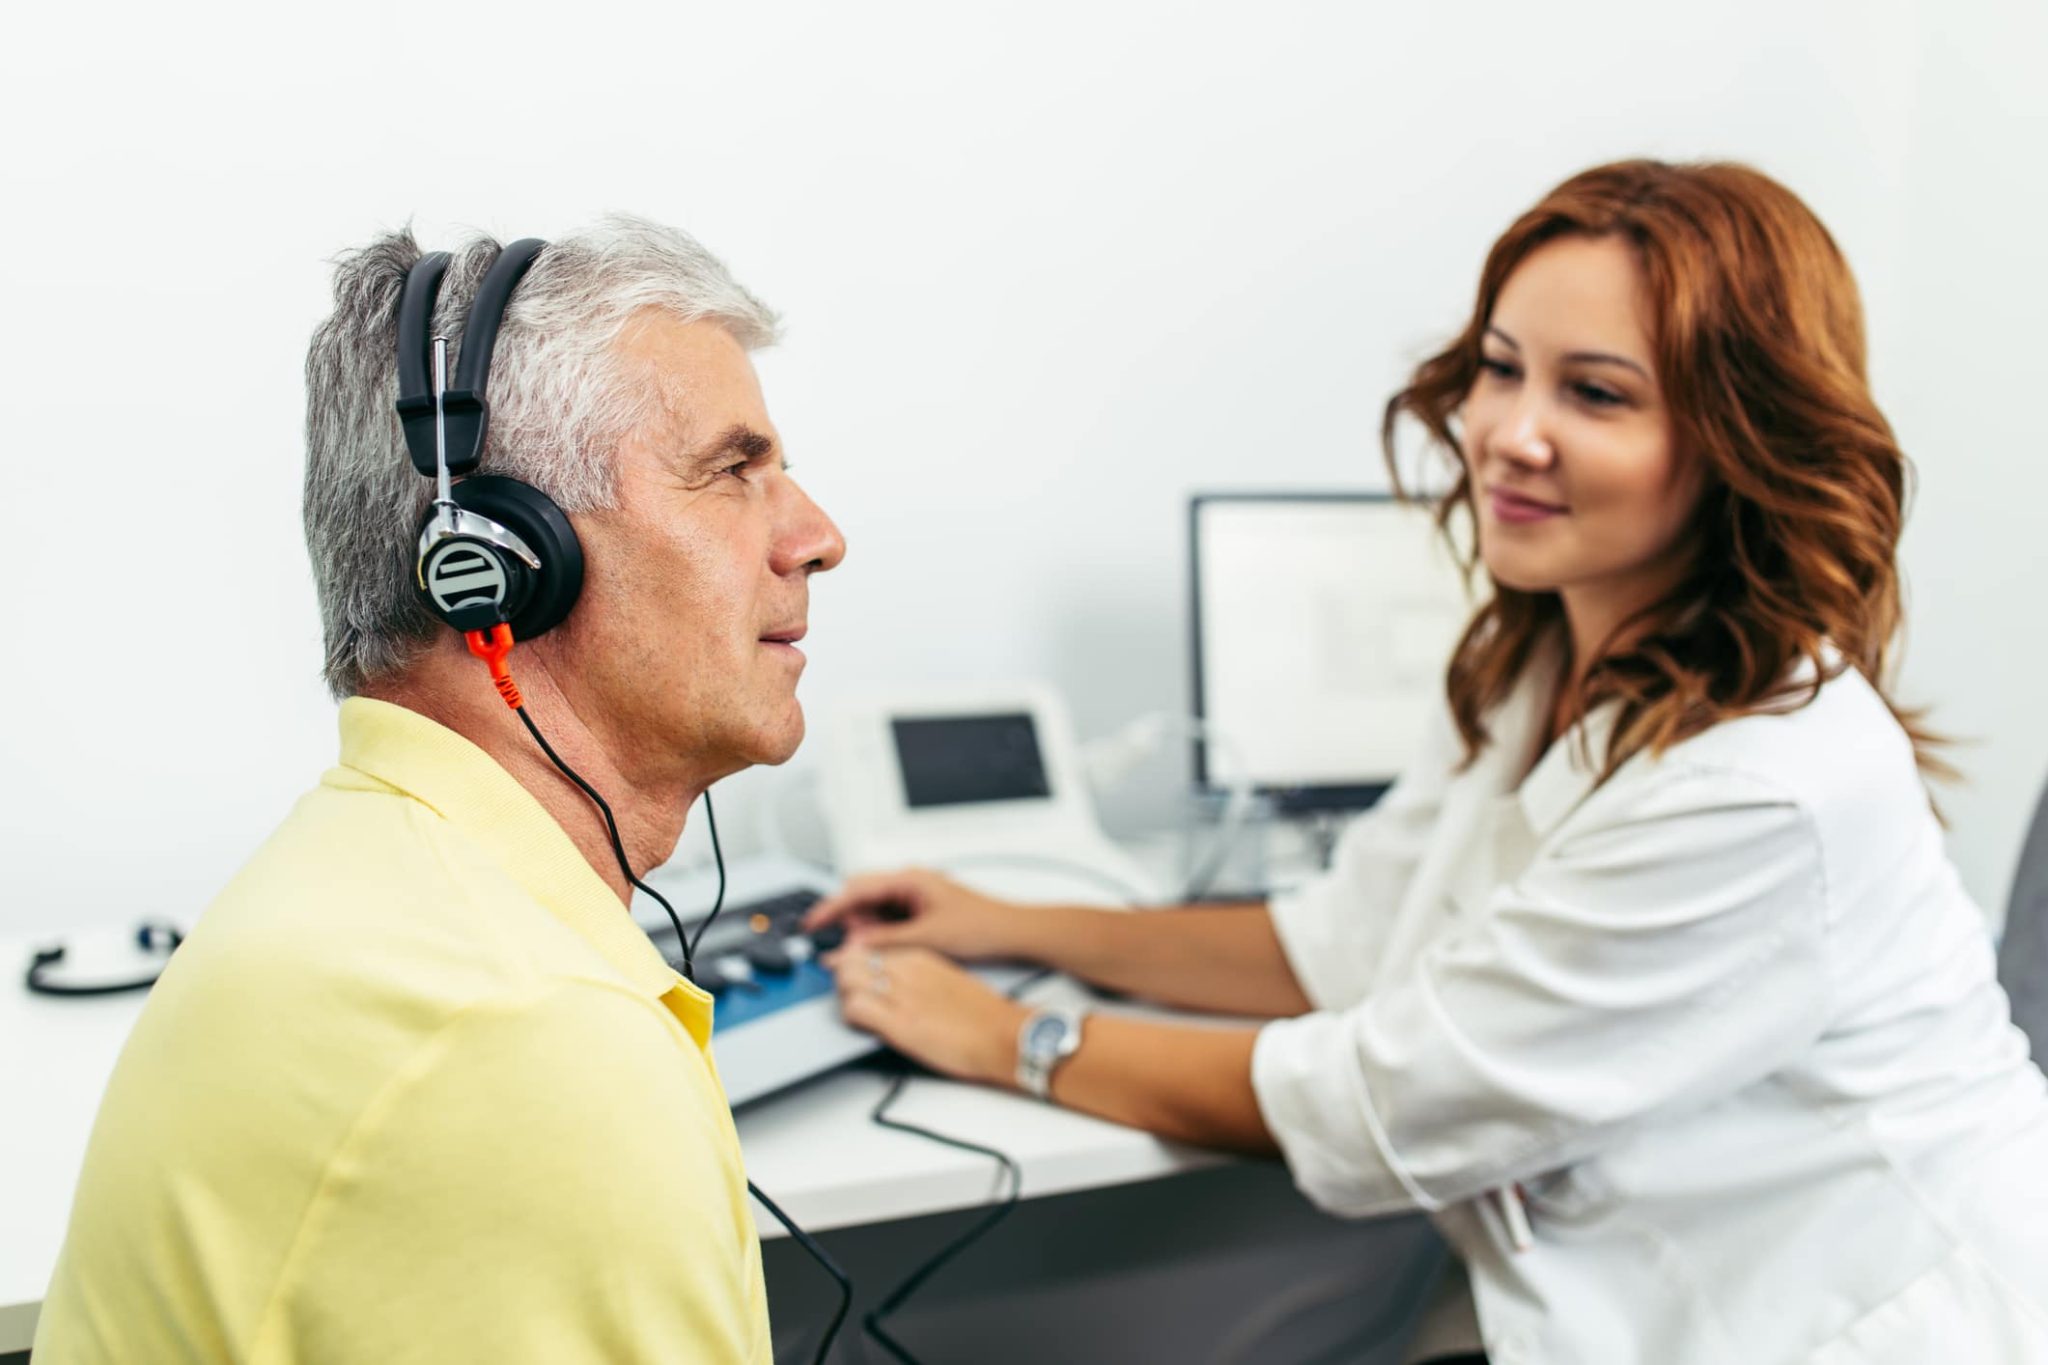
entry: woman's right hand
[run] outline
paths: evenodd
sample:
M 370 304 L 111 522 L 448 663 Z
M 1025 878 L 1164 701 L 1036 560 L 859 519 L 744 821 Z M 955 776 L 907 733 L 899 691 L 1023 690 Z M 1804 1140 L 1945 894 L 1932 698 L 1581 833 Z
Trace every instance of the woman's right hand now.
M 1015 932 L 1020 906 L 976 892 L 936 872 L 918 867 L 857 875 L 811 909 L 803 923 L 809 933 L 835 925 L 843 927 L 848 942 L 870 947 L 923 946 L 960 960 L 1021 956 L 1024 950 Z

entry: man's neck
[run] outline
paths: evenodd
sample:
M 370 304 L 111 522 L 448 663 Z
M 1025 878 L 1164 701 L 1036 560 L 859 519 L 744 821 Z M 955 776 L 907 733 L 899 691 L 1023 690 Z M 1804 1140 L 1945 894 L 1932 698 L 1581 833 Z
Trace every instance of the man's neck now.
M 434 651 L 400 677 L 365 688 L 364 694 L 414 711 L 471 740 L 526 789 L 571 839 L 598 876 L 629 906 L 632 893 L 597 805 L 554 764 L 492 687 L 484 665 L 463 652 L 458 656 L 438 643 Z M 542 659 L 531 653 L 520 659 L 516 674 L 527 714 L 561 760 L 605 799 L 612 812 L 626 857 L 636 876 L 669 859 L 680 837 L 687 810 L 703 788 L 673 781 L 659 782 L 629 770 L 615 755 L 623 746 L 610 741 L 576 714 Z

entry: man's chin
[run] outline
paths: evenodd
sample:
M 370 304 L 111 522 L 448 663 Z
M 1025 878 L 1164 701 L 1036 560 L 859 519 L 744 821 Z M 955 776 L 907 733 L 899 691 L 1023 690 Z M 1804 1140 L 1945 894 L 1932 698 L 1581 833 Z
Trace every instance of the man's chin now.
M 789 761 L 798 752 L 806 732 L 805 718 L 800 706 L 792 699 L 787 716 L 771 726 L 765 727 L 760 735 L 753 762 L 764 766 L 779 766 Z

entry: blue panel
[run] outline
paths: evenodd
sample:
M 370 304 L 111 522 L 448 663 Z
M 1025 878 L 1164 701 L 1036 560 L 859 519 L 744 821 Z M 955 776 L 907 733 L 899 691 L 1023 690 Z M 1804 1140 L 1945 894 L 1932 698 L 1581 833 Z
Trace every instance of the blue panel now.
M 726 1030 L 802 1002 L 836 993 L 834 977 L 813 960 L 796 963 L 794 971 L 786 975 L 757 975 L 755 979 L 759 989 L 738 985 L 727 988 L 715 1001 L 714 1026 L 715 1030 Z

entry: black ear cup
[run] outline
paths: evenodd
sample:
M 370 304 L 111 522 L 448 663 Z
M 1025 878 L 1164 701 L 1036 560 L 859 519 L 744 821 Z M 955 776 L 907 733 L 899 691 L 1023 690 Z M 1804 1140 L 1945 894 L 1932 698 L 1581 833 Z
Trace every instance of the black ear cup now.
M 137 946 L 146 951 L 160 951 L 167 954 L 174 951 L 182 944 L 183 936 L 175 926 L 166 922 L 150 921 L 137 926 L 136 936 Z
M 157 974 L 132 979 L 92 982 L 66 982 L 50 979 L 49 971 L 65 962 L 67 954 L 62 944 L 33 950 L 25 979 L 27 990 L 34 994 L 58 997 L 97 997 L 147 989 L 155 983 Z M 146 922 L 138 927 L 135 936 L 136 945 L 146 952 L 161 953 L 166 959 L 179 948 L 184 938 L 175 926 L 161 922 Z
M 430 553 L 421 573 L 429 581 L 423 597 L 430 611 L 459 630 L 466 625 L 451 618 L 435 589 L 452 574 L 502 575 L 506 581 L 502 598 L 514 639 L 529 641 L 561 622 L 573 607 L 583 583 L 584 561 L 579 541 L 566 515 L 544 493 L 521 481 L 497 475 L 473 475 L 452 486 L 452 498 L 459 507 L 500 525 L 529 547 L 543 566 L 536 572 L 506 551 L 465 539 L 451 540 Z M 430 510 L 421 528 L 434 516 Z
M 455 482 L 446 495 L 461 513 L 440 504 L 423 519 L 416 585 L 429 612 L 459 632 L 487 630 L 504 621 L 515 640 L 532 640 L 561 622 L 573 607 L 583 582 L 584 562 L 580 544 L 569 521 L 551 499 L 530 485 L 504 476 L 477 475 Z M 483 452 L 488 411 L 485 395 L 495 341 L 514 289 L 544 248 L 544 242 L 529 237 L 501 250 L 479 285 L 465 324 L 455 385 L 450 389 L 431 359 L 439 354 L 432 326 L 435 300 L 451 259 L 446 252 L 424 255 L 409 269 L 400 301 L 397 409 L 412 462 L 422 475 L 446 479 L 476 469 Z M 429 538 L 428 525 L 441 519 Z

